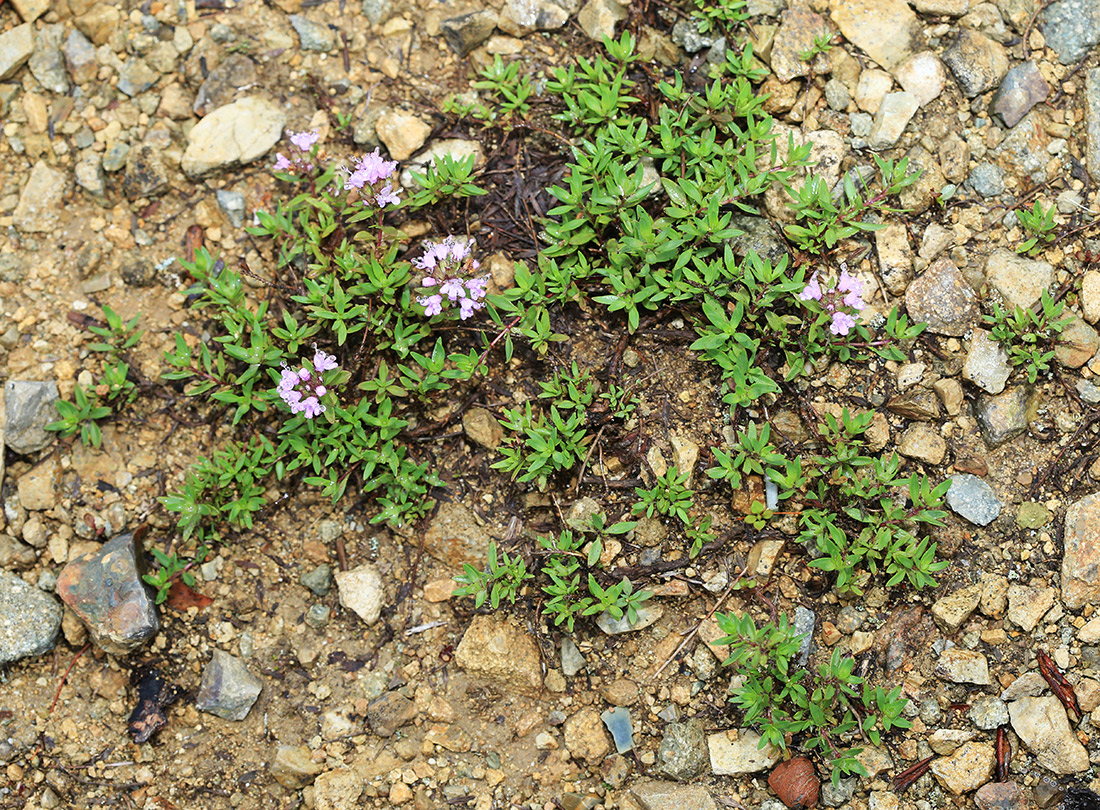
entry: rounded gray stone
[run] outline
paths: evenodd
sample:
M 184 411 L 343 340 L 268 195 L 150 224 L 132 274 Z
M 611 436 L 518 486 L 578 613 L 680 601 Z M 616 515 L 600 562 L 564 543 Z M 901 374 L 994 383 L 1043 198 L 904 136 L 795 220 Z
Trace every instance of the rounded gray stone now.
M 60 630 L 62 618 L 62 607 L 56 598 L 27 583 L 19 577 L 0 570 L 0 667 L 20 659 L 43 654 L 53 648 Z

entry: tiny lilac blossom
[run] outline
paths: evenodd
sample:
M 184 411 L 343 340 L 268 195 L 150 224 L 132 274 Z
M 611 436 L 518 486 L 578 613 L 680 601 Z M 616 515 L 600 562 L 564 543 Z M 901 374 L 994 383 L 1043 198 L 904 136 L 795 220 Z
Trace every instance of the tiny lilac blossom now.
M 337 368 L 338 366 L 335 356 L 326 354 L 323 350 L 318 349 L 315 353 L 313 361 L 314 370 L 319 373 Z
M 855 326 L 855 319 L 849 314 L 841 311 L 833 312 L 830 330 L 833 334 L 843 336 L 848 334 L 851 328 Z
M 465 320 L 472 316 L 482 305 L 478 302 L 471 298 L 463 298 L 459 301 L 460 311 L 460 319 Z
M 292 163 L 286 156 L 281 153 L 277 153 L 277 160 L 273 167 L 273 171 L 279 172 L 286 171 L 292 167 Z
M 316 131 L 303 131 L 296 133 L 291 133 L 289 137 L 290 142 L 302 152 L 309 152 L 319 139 L 320 133 Z
M 442 310 L 442 295 L 433 295 L 431 296 L 423 296 L 418 298 L 418 302 L 425 308 L 425 315 L 430 317 L 439 314 Z
M 465 288 L 462 282 L 456 278 L 448 278 L 440 287 L 440 293 L 447 296 L 452 303 L 459 298 L 465 296 Z
M 822 296 L 822 291 L 816 273 L 811 276 L 811 278 L 805 287 L 799 295 L 799 299 L 804 301 L 809 300 L 821 300 Z
M 375 205 L 381 209 L 389 205 L 397 206 L 400 202 L 400 198 L 393 189 L 391 184 L 387 182 L 375 197 Z
M 302 413 L 306 419 L 311 419 L 326 411 L 326 406 L 319 399 L 327 394 L 328 390 L 321 380 L 323 372 L 339 368 L 335 357 L 317 349 L 313 359 L 314 370 L 303 367 L 295 371 L 284 365 L 275 390 L 294 414 Z

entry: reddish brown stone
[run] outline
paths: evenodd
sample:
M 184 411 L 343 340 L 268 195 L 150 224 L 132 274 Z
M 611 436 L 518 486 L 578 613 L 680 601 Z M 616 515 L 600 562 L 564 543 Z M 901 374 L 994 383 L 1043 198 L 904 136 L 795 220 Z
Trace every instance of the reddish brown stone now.
M 157 633 L 159 624 L 154 604 L 141 579 L 144 568 L 143 555 L 132 534 L 124 534 L 103 545 L 99 550 L 69 563 L 58 577 L 57 592 L 87 626 L 95 643 L 108 653 L 125 654 L 135 650 Z

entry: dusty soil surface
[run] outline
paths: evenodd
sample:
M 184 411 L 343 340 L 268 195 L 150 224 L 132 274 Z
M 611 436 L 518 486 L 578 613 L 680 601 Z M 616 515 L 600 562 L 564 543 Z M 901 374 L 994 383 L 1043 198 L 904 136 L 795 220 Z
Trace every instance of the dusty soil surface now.
M 1100 702 L 1100 633 L 1084 631 L 1095 605 L 1067 608 L 1061 599 L 1067 508 L 1098 489 L 1096 410 L 1086 384 L 1100 368 L 1095 345 L 1027 388 L 1027 430 L 994 447 L 978 427 L 984 393 L 962 374 L 973 334 L 928 333 L 913 346 L 907 362 L 833 368 L 787 394 L 788 428 L 838 406 L 876 411 L 887 454 L 914 425 L 930 425 L 946 452 L 911 451 L 904 462 L 938 480 L 961 471 L 984 478 L 1002 505 L 996 520 L 981 528 L 954 514 L 932 534 L 950 565 L 933 593 L 871 587 L 862 599 L 839 600 L 795 543 L 785 545 L 770 578 L 750 594 L 728 591 L 757 542 L 786 537 L 782 525 L 757 532 L 741 520 L 748 497 L 730 499 L 706 479 L 707 449 L 727 441 L 717 376 L 686 350 L 695 333 L 676 312 L 653 318 L 634 334 L 593 305 L 554 326 L 571 337 L 545 361 L 500 362 L 469 401 L 493 412 L 534 395 L 555 364 L 576 361 L 604 380 L 636 381 L 643 402 L 629 427 L 608 432 L 585 478 L 536 493 L 489 469 L 498 456 L 454 426 L 422 446 L 449 485 L 429 519 L 397 535 L 369 524 L 370 512 L 352 498 L 336 509 L 311 490 L 267 493 L 275 504 L 253 531 L 232 536 L 205 568 L 195 588 L 214 601 L 198 607 L 161 606 L 161 633 L 128 658 L 102 653 L 70 614 L 55 650 L 0 671 L 0 807 L 284 808 L 441 807 L 762 807 L 774 799 L 765 771 L 715 775 L 712 749 L 693 791 L 664 804 L 637 787 L 661 776 L 656 752 L 671 722 L 699 718 L 707 735 L 737 734 L 741 719 L 726 700 L 731 674 L 720 668 L 713 612 L 746 608 L 761 618 L 802 607 L 815 613 L 815 661 L 840 643 L 875 683 L 904 686 L 914 727 L 864 754 L 870 775 L 827 797 L 830 807 L 871 808 L 971 806 L 975 794 L 936 772 L 899 794 L 890 778 L 929 755 L 951 760 L 948 743 L 928 743 L 945 728 L 974 736 L 978 772 L 991 763 L 995 729 L 970 710 L 1036 668 L 1036 651 L 1047 650 L 1077 688 L 1084 715 L 1068 735 L 1100 762 L 1092 711 Z M 218 189 L 242 193 L 248 219 L 283 193 L 269 172 L 274 155 L 194 179 L 179 169 L 201 87 L 215 96 L 202 112 L 259 93 L 285 110 L 287 130 L 321 129 L 328 155 L 349 160 L 376 145 L 370 113 L 402 108 L 432 127 L 431 138 L 484 138 L 492 205 L 479 208 L 478 254 L 517 261 L 534 255 L 531 221 L 549 207 L 544 189 L 560 177 L 564 160 L 555 139 L 501 139 L 441 112 L 447 96 L 468 91 L 474 72 L 500 53 L 534 75 L 597 47 L 574 18 L 558 31 L 494 35 L 460 60 L 440 32 L 442 22 L 483 8 L 467 4 L 300 3 L 72 4 L 48 10 L 33 26 L 83 31 L 97 47 L 90 68 L 64 67 L 65 88 L 44 85 L 45 69 L 15 68 L 0 85 L 0 380 L 56 380 L 63 398 L 100 368 L 80 316 L 140 314 L 146 336 L 132 357 L 141 380 L 157 380 L 176 331 L 203 332 L 201 316 L 187 308 L 179 263 L 188 229 L 199 225 L 211 250 L 266 277 L 272 246 L 254 240 L 218 205 Z M 910 202 L 899 251 L 916 278 L 936 259 L 923 248 L 931 224 L 947 229 L 945 252 L 987 303 L 1003 293 L 988 276 L 988 256 L 1025 238 L 1008 211 L 1036 200 L 1058 205 L 1059 239 L 1039 257 L 1054 269 L 1046 285 L 1095 322 L 1081 282 L 1094 263 L 1090 227 L 1096 205 L 1087 127 L 1098 127 L 1094 52 L 1064 60 L 1043 37 L 1051 25 L 1026 3 L 966 5 L 916 5 L 911 51 L 944 55 L 961 32 L 982 32 L 980 45 L 1013 67 L 1034 60 L 1049 86 L 1045 100 L 1012 128 L 988 112 L 1000 79 L 970 99 L 961 91 L 971 52 L 883 154 L 914 159 L 936 182 Z M 615 520 L 635 501 L 629 482 L 682 455 L 685 444 L 702 451 L 693 482 L 725 541 L 693 562 L 671 542 L 651 550 L 628 539 L 616 560 L 657 591 L 661 619 L 641 631 L 609 636 L 587 622 L 573 635 L 586 666 L 568 678 L 562 674 L 562 632 L 539 620 L 537 592 L 491 618 L 475 617 L 471 601 L 450 596 L 463 545 L 495 542 L 533 559 L 534 535 L 561 530 L 563 513 L 585 495 Z M 125 529 L 148 524 L 147 546 L 171 548 L 175 524 L 156 499 L 182 480 L 190 462 L 214 449 L 227 428 L 165 387 L 105 424 L 101 450 L 66 439 L 33 456 L 8 451 L 0 488 L 3 567 L 48 590 L 64 564 Z M 853 44 L 844 9 L 804 8 L 847 35 L 812 75 L 765 83 L 775 116 L 807 131 L 831 129 L 845 138 L 842 168 L 867 162 L 865 127 L 879 106 L 867 98 L 876 63 Z M 243 721 L 225 721 L 194 708 L 200 676 L 214 648 L 238 654 L 264 683 L 258 702 Z M 319 597 L 299 581 L 321 564 L 352 568 L 367 560 L 379 565 L 386 590 L 382 620 L 369 628 L 330 591 Z M 1013 719 L 1009 776 L 1025 790 L 1011 808 L 1044 798 L 1043 785 L 1089 785 L 1093 766 L 1057 769 L 1057 744 L 1029 739 Z M 136 694 L 131 675 L 150 665 L 183 690 L 161 732 L 140 746 L 126 731 Z M 112 150 L 155 143 L 163 179 L 152 194 L 124 158 L 96 182 L 76 183 L 80 161 L 112 165 Z M 642 3 L 630 6 L 624 24 L 685 67 L 693 59 L 668 38 L 677 14 Z M 60 172 L 64 190 L 51 209 L 28 219 L 18 209 L 33 168 L 42 162 Z M 955 682 L 936 667 L 951 644 L 980 653 L 990 666 L 988 683 Z M 616 704 L 631 708 L 635 749 L 616 755 L 598 714 Z M 30 509 L 19 500 L 20 481 L 42 465 L 58 465 L 47 500 Z M 970 586 L 978 596 L 952 631 L 934 621 L 933 605 Z M 151 85 L 128 95 L 119 89 L 122 66 L 140 57 L 156 65 Z M 273 764 L 280 746 L 300 747 L 301 788 L 284 787 Z M 331 34 L 330 50 L 308 50 L 289 19 L 299 13 Z M 851 245 L 868 280 L 879 274 L 884 246 L 873 239 Z M 780 1 L 755 10 L 761 33 L 797 24 Z M 491 651 L 464 664 L 455 654 L 466 633 L 482 634 Z M 1042 503 L 1051 514 L 1038 525 L 1016 521 L 1023 503 Z M 388 694 L 401 721 L 390 729 L 376 702 Z M 874 303 L 909 303 L 905 280 Z M 237 59 L 222 87 L 207 85 L 211 73 Z M 21 14 L 4 4 L 0 29 L 14 30 Z M 955 201 L 931 202 L 949 182 L 959 187 Z M 449 222 L 430 221 L 419 233 L 449 232 Z M 317 604 L 332 609 L 328 618 L 306 621 Z M 434 532 L 443 541 L 426 554 L 421 541 Z M 336 130 L 337 113 L 353 117 L 349 129 Z M 914 409 L 906 398 L 936 391 Z

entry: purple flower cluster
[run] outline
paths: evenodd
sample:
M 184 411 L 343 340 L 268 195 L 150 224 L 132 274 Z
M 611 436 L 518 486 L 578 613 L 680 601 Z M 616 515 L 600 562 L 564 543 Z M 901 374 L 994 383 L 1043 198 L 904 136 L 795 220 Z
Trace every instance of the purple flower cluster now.
M 276 390 L 285 403 L 290 407 L 292 413 L 301 413 L 307 419 L 311 419 L 326 411 L 326 406 L 321 403 L 321 398 L 328 392 L 323 382 L 322 375 L 326 371 L 338 368 L 336 358 L 318 349 L 313 358 L 313 371 L 304 366 L 297 372 L 284 365 Z
M 423 256 L 412 261 L 415 266 L 428 272 L 420 285 L 425 288 L 439 288 L 437 293 L 418 297 L 418 303 L 425 308 L 425 315 L 430 317 L 441 313 L 446 303 L 458 304 L 460 319 L 467 319 L 484 306 L 484 299 L 488 277 L 471 275 L 481 267 L 476 260 L 470 258 L 473 244 L 472 240 L 464 240 L 449 237 L 438 243 L 427 242 Z
M 311 158 L 312 149 L 319 139 L 320 135 L 317 131 L 305 131 L 296 133 L 291 132 L 288 139 L 295 150 L 290 158 L 281 153 L 276 153 L 277 160 L 273 167 L 273 171 L 280 172 L 312 171 L 314 167 Z
M 377 147 L 373 152 L 359 159 L 353 170 L 345 170 L 345 190 L 357 190 L 365 204 L 371 204 L 380 209 L 390 205 L 397 205 L 400 201 L 395 188 L 393 174 L 397 167 L 397 162 L 383 160 Z
M 829 330 L 835 335 L 845 336 L 857 323 L 852 313 L 840 307 L 861 312 L 864 308 L 866 303 L 862 300 L 863 282 L 848 273 L 846 264 L 841 264 L 841 273 L 835 285 L 827 290 L 823 290 L 816 271 L 811 277 L 805 288 L 798 296 L 803 301 L 813 300 L 820 302 L 833 319 Z

